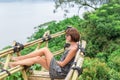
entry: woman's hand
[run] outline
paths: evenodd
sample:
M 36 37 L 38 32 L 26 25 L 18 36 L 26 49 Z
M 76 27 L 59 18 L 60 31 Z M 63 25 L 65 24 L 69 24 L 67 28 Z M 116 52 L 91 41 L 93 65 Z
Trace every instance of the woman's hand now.
M 57 61 L 58 65 L 60 65 L 62 68 L 63 66 L 61 61 Z

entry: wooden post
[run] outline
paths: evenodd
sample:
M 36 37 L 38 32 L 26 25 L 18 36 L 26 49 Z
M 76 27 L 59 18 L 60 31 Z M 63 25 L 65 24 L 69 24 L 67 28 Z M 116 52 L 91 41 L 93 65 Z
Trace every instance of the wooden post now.
M 73 69 L 70 70 L 66 77 L 65 80 L 71 80 L 72 77 L 72 80 L 77 80 L 78 74 L 77 71 L 74 72 L 74 70 Z M 77 51 L 76 56 L 74 62 L 77 62 L 77 65 L 81 65 L 83 62 L 84 59 L 83 57 L 80 57 L 83 54 L 80 49 Z M 85 48 L 86 45 L 86 41 L 84 41 L 82 40 L 82 47 Z M 75 67 L 76 66 L 75 64 L 72 65 L 72 67 Z M 80 42 L 79 43 L 80 44 Z M 81 55 L 80 54 L 81 54 Z M 82 62 L 81 61 L 82 61 Z M 77 74 L 76 73 L 77 73 Z M 75 76 L 74 76 L 75 75 Z M 77 75 L 77 76 L 76 76 Z M 74 78 L 75 77 L 75 78 Z
M 20 71 L 22 72 L 22 76 L 24 80 L 28 80 L 28 79 L 25 69 L 24 68 Z M 20 52 L 17 52 L 17 56 L 21 56 Z
M 80 57 L 78 61 L 76 66 L 79 66 L 81 69 L 84 59 L 84 57 Z M 78 80 L 78 75 L 79 75 L 77 70 L 74 70 L 72 78 L 72 80 Z
M 43 36 L 43 38 L 47 39 L 50 34 L 50 31 L 46 31 Z M 46 40 L 45 43 L 46 43 L 45 46 L 48 47 L 48 40 Z M 46 70 L 43 66 L 41 70 L 43 71 L 47 71 Z M 44 56 L 43 55 L 43 57 L 44 57 Z
M 28 78 L 25 70 L 23 68 L 22 71 L 22 75 L 24 80 L 28 80 Z
M 77 62 L 76 66 L 80 67 L 81 69 L 84 59 L 84 57 L 83 52 L 80 52 L 78 61 Z M 74 70 L 72 78 L 72 80 L 77 80 L 78 78 L 78 71 L 76 70 Z M 82 39 L 82 48 L 86 49 L 85 48 L 86 46 L 86 41 L 83 41 Z
M 17 52 L 17 56 L 21 56 L 20 52 Z
M 40 47 L 41 43 L 38 43 L 38 45 L 36 49 L 37 51 Z
M 50 31 L 46 31 L 44 35 L 42 36 L 45 38 L 46 38 L 50 35 Z M 48 40 L 46 40 L 46 47 L 48 47 Z
M 9 61 L 10 61 L 12 54 L 8 54 L 6 60 L 6 61 L 4 65 L 4 69 L 7 69 Z
M 7 69 L 8 67 L 9 62 L 11 58 L 12 54 L 8 54 L 6 60 L 5 64 L 4 65 L 3 69 Z M 5 80 L 5 79 L 6 78 L 2 79 Z
M 67 75 L 65 79 L 66 80 L 70 80 L 72 76 L 73 72 L 73 69 L 71 69 Z M 79 49 L 76 54 L 74 61 L 74 62 L 78 62 L 77 61 L 79 57 L 79 55 L 80 49 Z M 72 67 L 75 67 L 75 64 L 73 64 Z

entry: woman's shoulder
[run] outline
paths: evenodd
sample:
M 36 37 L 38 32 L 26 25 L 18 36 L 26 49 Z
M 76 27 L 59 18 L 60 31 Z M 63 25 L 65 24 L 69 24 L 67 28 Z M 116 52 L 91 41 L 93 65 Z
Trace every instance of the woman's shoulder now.
M 74 51 L 78 50 L 78 46 L 76 45 L 74 46 L 73 46 L 69 49 Z

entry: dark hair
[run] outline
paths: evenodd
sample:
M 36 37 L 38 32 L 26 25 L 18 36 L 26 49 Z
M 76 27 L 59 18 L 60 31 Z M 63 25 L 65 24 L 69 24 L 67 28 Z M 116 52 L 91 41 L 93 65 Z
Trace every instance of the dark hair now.
M 69 28 L 65 31 L 66 33 L 66 35 L 70 35 L 72 40 L 72 41 L 77 42 L 80 40 L 80 34 L 78 30 L 72 27 L 70 28 Z

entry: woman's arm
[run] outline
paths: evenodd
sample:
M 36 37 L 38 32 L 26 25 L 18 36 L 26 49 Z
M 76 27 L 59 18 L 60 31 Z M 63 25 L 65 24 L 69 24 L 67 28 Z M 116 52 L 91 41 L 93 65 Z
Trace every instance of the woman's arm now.
M 57 61 L 58 64 L 62 67 L 63 67 L 68 63 L 69 63 L 72 58 L 76 55 L 77 48 L 72 48 L 69 52 L 68 54 L 64 60 L 65 61 Z

